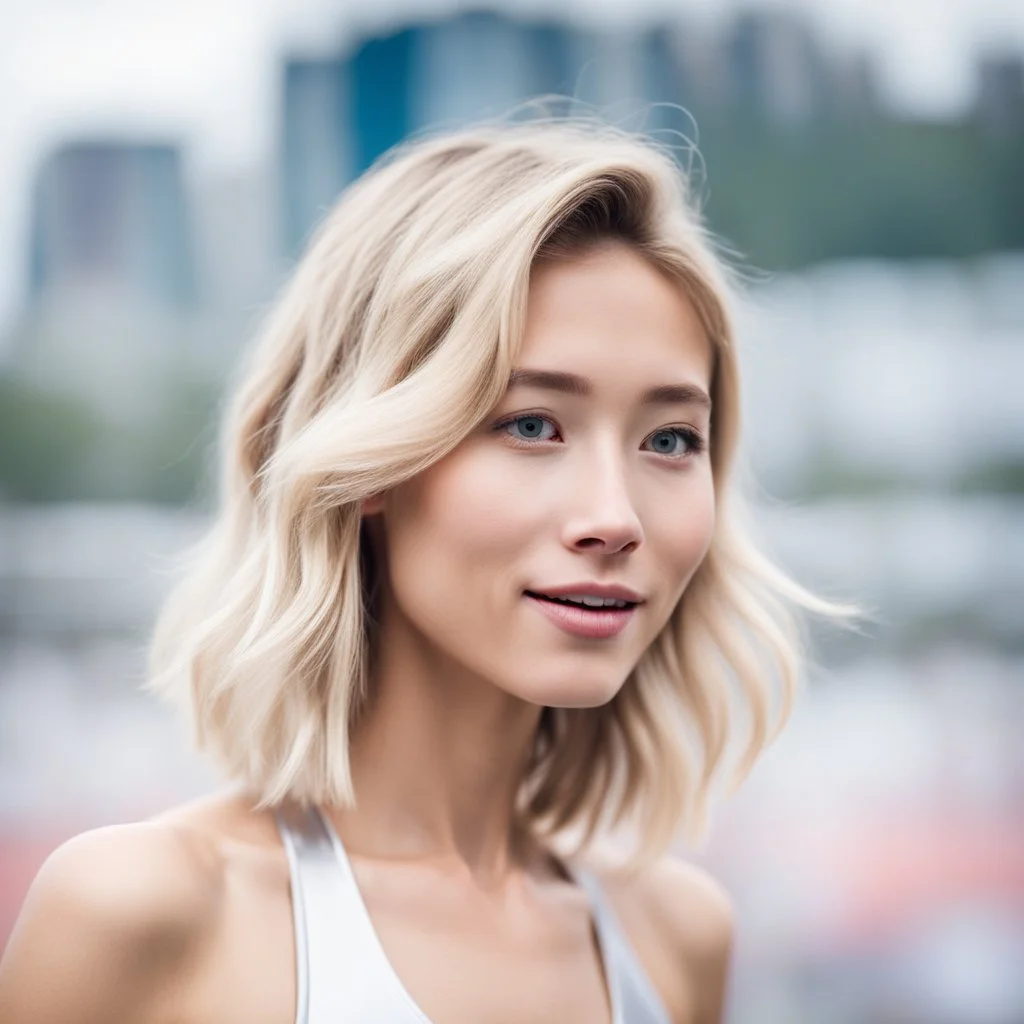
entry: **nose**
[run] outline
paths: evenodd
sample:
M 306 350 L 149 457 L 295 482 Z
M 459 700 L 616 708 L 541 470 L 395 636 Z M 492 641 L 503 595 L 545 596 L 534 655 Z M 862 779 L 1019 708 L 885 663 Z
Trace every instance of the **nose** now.
M 577 550 L 590 550 L 604 554 L 626 553 L 639 547 L 644 538 L 642 525 L 631 496 L 621 460 L 610 454 L 599 459 L 589 459 L 576 476 L 573 489 L 573 512 L 563 526 L 563 541 L 567 547 Z

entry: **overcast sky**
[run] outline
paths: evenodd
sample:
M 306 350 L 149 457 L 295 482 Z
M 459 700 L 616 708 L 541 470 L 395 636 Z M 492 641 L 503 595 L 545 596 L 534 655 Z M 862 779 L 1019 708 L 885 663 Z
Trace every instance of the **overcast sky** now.
M 239 166 L 259 159 L 270 152 L 277 81 L 273 71 L 283 46 L 330 49 L 356 28 L 407 13 L 450 10 L 459 5 L 439 0 L 125 0 L 0 0 L 0 321 L 2 328 L 23 292 L 28 189 L 37 161 L 56 137 L 95 129 L 185 135 L 192 167 Z M 954 113 L 970 102 L 973 84 L 972 61 L 977 48 L 996 46 L 1024 51 L 1024 0 L 791 0 L 789 5 L 806 9 L 832 45 L 868 48 L 876 54 L 884 95 L 894 107 L 926 114 Z M 741 4 L 736 0 L 572 0 L 560 7 L 569 17 L 619 21 L 657 14 L 696 18 L 705 23 L 721 20 Z M 550 12 L 560 9 L 543 0 L 517 0 L 509 9 Z

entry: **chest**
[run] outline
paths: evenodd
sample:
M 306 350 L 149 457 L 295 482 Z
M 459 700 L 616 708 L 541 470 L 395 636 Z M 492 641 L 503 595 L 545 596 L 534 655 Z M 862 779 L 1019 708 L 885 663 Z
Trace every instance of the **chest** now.
M 527 1020 L 541 1024 L 580 1020 L 602 1024 L 612 1020 L 603 962 L 586 905 L 563 898 L 489 912 L 450 887 L 411 870 L 364 868 L 358 871 L 359 889 L 329 906 L 307 907 L 304 934 L 307 969 L 320 985 L 328 984 L 356 1009 L 351 1019 L 383 1020 L 384 1007 L 394 1007 L 409 1024 L 515 1024 Z M 290 880 L 285 870 L 259 876 L 239 870 L 227 885 L 219 926 L 187 986 L 181 1024 L 295 1024 L 300 985 L 296 969 L 296 934 Z M 308 1024 L 323 1024 L 313 1013 Z

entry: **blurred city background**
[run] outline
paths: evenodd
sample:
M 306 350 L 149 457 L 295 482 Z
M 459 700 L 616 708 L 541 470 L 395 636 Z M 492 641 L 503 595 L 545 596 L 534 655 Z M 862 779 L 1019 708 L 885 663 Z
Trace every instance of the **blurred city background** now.
M 0 944 L 6 939 L 32 875 L 53 847 L 83 828 L 145 816 L 214 784 L 168 711 L 140 692 L 146 639 L 176 552 L 199 534 L 208 515 L 216 416 L 226 378 L 317 221 L 341 189 L 391 144 L 422 128 L 496 115 L 544 93 L 672 143 L 691 172 L 710 224 L 748 271 L 738 326 L 746 372 L 747 449 L 765 505 L 766 542 L 802 581 L 871 609 L 862 633 L 816 634 L 816 657 L 792 723 L 740 793 L 718 812 L 707 848 L 691 852 L 732 890 L 739 928 L 730 997 L 731 1024 L 1007 1024 L 1024 1021 L 1024 245 L 1024 7 L 1011 1 L 801 4 L 575 2 L 572 6 L 211 0 L 173 3 L 40 1 L 1 5 L 0 174 Z

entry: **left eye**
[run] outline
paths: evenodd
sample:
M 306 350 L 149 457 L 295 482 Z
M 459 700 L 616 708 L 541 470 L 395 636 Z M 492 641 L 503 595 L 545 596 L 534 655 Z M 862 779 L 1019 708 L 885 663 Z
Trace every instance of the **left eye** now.
M 656 432 L 650 436 L 648 440 L 655 452 L 664 455 L 678 455 L 685 454 L 689 447 L 693 447 L 692 437 L 686 432 L 676 429 L 664 429 Z

